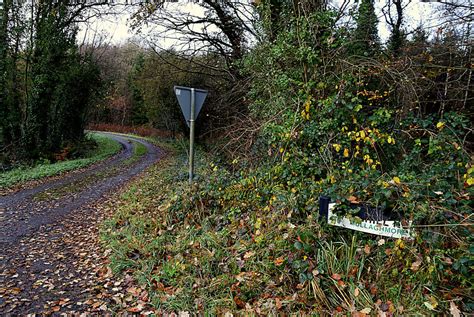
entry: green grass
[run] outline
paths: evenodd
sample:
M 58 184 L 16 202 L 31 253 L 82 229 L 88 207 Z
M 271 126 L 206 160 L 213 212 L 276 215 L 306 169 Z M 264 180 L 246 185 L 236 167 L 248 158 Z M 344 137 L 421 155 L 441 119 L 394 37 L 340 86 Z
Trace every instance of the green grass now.
M 131 165 L 137 161 L 148 152 L 146 146 L 141 143 L 135 141 L 131 141 L 134 145 L 133 152 L 132 156 L 118 165 L 99 172 L 93 174 L 81 179 L 75 181 L 71 183 L 61 187 L 41 192 L 35 195 L 34 199 L 38 201 L 43 201 L 53 199 L 58 199 L 68 194 L 81 191 L 89 185 L 97 182 L 103 179 L 110 177 L 117 174 L 120 170 L 127 167 Z
M 124 161 L 124 164 L 131 164 L 137 161 L 138 159 L 146 154 L 147 154 L 148 150 L 147 150 L 146 146 L 139 142 L 134 141 L 132 140 L 133 145 L 134 143 L 133 153 L 131 157 Z
M 121 146 L 117 141 L 113 140 L 106 136 L 100 135 L 92 132 L 89 137 L 96 142 L 98 146 L 86 153 L 85 157 L 77 159 L 59 162 L 51 164 L 39 164 L 33 167 L 24 167 L 11 170 L 0 174 L 0 189 L 8 188 L 21 183 L 46 177 L 57 175 L 66 172 L 85 167 L 111 156 L 115 154 L 121 150 Z

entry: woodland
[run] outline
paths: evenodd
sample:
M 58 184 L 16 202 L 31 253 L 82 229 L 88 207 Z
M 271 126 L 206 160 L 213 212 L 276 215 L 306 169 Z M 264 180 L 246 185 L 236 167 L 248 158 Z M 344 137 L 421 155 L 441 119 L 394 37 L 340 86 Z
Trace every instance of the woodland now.
M 416 0 L 309 0 L 199 1 L 203 15 L 177 11 L 175 3 L 154 1 L 134 4 L 130 21 L 137 39 L 114 45 L 99 37 L 87 42 L 78 37 L 79 29 L 117 4 L 41 0 L 33 3 L 4 0 L 0 5 L 0 166 L 3 172 L 21 166 L 79 158 L 94 143 L 84 137 L 86 129 L 131 132 L 177 144 L 186 140 L 189 132 L 173 91 L 174 84 L 210 90 L 197 124 L 198 148 L 198 182 L 189 188 L 182 175 L 186 159 L 178 149 L 170 150 L 173 155 L 132 187 L 116 207 L 117 212 L 105 225 L 103 242 L 114 250 L 111 255 L 113 272 L 133 271 L 137 280 L 149 290 L 152 305 L 165 311 L 195 311 L 217 313 L 240 310 L 261 314 L 275 313 L 314 312 L 360 316 L 371 315 L 452 314 L 474 311 L 472 270 L 474 263 L 472 226 L 474 177 L 473 152 L 473 2 L 458 0 L 422 3 L 430 13 L 426 25 L 412 23 L 409 10 Z M 417 235 L 411 240 L 384 238 L 329 226 L 318 218 L 318 197 L 327 196 L 338 205 L 336 213 L 357 219 L 353 206 L 375 206 L 396 215 L 402 224 L 412 223 Z M 175 41 L 173 47 L 162 47 L 163 39 Z

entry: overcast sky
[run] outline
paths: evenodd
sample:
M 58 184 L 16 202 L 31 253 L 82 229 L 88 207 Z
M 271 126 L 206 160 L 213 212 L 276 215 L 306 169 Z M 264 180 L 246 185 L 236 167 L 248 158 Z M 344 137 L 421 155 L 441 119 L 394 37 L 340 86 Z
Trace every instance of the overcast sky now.
M 130 27 L 129 21 L 132 11 L 137 9 L 134 7 L 121 7 L 116 15 L 92 19 L 88 25 L 82 25 L 78 38 L 82 41 L 85 37 L 89 43 L 94 39 L 101 38 L 107 42 L 114 44 L 122 44 L 132 39 L 139 40 L 152 32 L 157 30 L 157 26 L 142 29 L 141 34 L 137 35 Z M 434 8 L 439 4 L 422 2 L 418 0 L 413 0 L 405 10 L 406 18 L 405 24 L 410 30 L 422 23 L 427 26 L 433 23 Z M 190 13 L 197 16 L 204 16 L 204 11 L 202 7 L 192 2 L 184 1 L 176 3 L 166 3 L 169 9 Z M 376 8 L 378 11 L 380 24 L 379 29 L 380 37 L 384 40 L 388 39 L 389 31 L 385 25 L 381 10 L 384 1 L 376 1 Z M 175 44 L 172 40 L 167 40 L 161 39 L 158 46 L 167 48 Z

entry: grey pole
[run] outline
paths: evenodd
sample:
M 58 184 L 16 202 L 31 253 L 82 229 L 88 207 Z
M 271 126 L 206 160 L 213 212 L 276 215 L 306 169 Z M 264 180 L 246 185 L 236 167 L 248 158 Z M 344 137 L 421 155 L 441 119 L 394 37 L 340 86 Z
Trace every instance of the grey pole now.
M 195 119 L 195 89 L 191 87 L 191 100 L 190 121 L 189 119 L 190 125 L 190 145 L 189 164 L 189 184 L 192 184 L 194 173 L 194 151 Z

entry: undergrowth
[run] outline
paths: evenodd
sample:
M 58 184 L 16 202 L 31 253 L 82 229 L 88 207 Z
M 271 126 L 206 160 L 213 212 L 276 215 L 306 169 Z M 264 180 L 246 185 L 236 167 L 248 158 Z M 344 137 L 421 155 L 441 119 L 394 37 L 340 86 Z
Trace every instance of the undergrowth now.
M 131 184 L 115 204 L 115 215 L 103 226 L 102 237 L 106 247 L 111 249 L 111 267 L 116 272 L 133 272 L 139 283 L 148 288 L 151 303 L 163 312 L 188 311 L 216 314 L 239 310 L 262 314 L 300 312 L 372 314 L 384 312 L 398 314 L 429 314 L 447 312 L 451 307 L 467 309 L 472 301 L 470 290 L 472 286 L 468 272 L 473 250 L 467 246 L 462 250 L 438 249 L 433 242 L 424 240 L 427 235 L 442 237 L 447 231 L 430 229 L 413 241 L 384 238 L 328 226 L 324 221 L 319 220 L 317 200 L 303 211 L 293 207 L 294 194 L 290 190 L 286 193 L 278 188 L 268 189 L 261 176 L 239 174 L 217 166 L 210 155 L 197 151 L 197 183 L 190 187 L 187 181 L 186 156 L 176 151 L 150 169 L 145 176 Z M 457 235 L 459 227 L 450 232 Z

